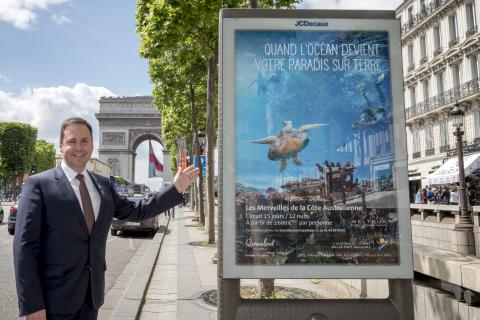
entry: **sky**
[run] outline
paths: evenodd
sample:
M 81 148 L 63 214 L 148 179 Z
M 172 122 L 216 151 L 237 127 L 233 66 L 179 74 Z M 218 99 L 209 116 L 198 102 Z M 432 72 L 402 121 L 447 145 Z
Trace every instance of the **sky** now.
M 58 132 L 61 122 L 66 118 L 74 116 L 84 117 L 92 124 L 94 131 L 94 156 L 98 156 L 98 122 L 94 115 L 99 109 L 99 98 L 103 96 L 122 96 L 151 95 L 152 87 L 149 79 L 147 62 L 138 55 L 139 40 L 135 33 L 135 0 L 104 0 L 100 1 L 86 0 L 0 0 L 0 121 L 16 121 L 28 123 L 38 129 L 38 139 L 43 139 L 55 144 L 58 153 Z M 401 0 L 306 0 L 298 8 L 311 9 L 360 9 L 395 10 L 403 1 Z M 148 163 L 148 142 L 144 142 L 137 150 L 136 169 L 136 181 L 150 186 L 153 190 L 157 190 L 162 181 L 158 178 L 154 179 L 147 179 Z M 153 143 L 157 157 L 161 159 L 161 146 L 157 143 Z

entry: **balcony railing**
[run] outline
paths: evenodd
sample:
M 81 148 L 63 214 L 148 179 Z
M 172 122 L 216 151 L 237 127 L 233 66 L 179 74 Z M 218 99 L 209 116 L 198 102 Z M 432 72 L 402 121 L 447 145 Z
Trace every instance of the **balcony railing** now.
M 420 151 L 418 152 L 414 152 L 412 156 L 413 159 L 416 159 L 421 157 L 421 152 Z
M 464 140 L 463 143 L 463 152 L 464 154 L 468 154 L 476 152 L 480 152 L 480 138 L 475 138 L 473 142 L 469 143 L 468 142 Z M 447 150 L 447 157 L 451 157 L 456 155 L 457 154 L 457 150 L 456 148 L 452 148 L 452 149 Z
M 443 92 L 426 100 L 412 106 L 406 109 L 406 116 L 407 120 L 412 118 L 440 108 L 461 99 L 480 92 L 480 78 L 475 78 L 451 89 Z
M 422 65 L 427 62 L 428 62 L 428 57 L 427 56 L 423 56 L 420 60 L 420 64 Z
M 405 33 L 423 21 L 427 18 L 431 16 L 441 7 L 445 4 L 451 0 L 433 0 L 427 5 L 422 5 L 422 6 L 418 13 L 410 15 L 406 23 L 402 25 L 401 30 L 402 34 Z
M 435 49 L 433 55 L 436 56 L 440 55 L 443 51 L 443 47 L 439 47 Z
M 459 42 L 459 38 L 457 37 L 449 41 L 449 48 L 450 48 L 458 44 Z
M 440 153 L 444 153 L 448 151 L 449 149 L 449 145 L 443 145 L 445 146 L 440 146 Z
M 435 152 L 434 148 L 429 149 L 425 150 L 425 156 L 431 156 L 435 154 Z
M 409 65 L 408 68 L 408 72 L 410 72 L 414 70 L 415 68 L 415 63 L 414 65 L 413 63 Z
M 467 30 L 465 34 L 467 38 L 477 33 L 477 26 L 475 26 Z

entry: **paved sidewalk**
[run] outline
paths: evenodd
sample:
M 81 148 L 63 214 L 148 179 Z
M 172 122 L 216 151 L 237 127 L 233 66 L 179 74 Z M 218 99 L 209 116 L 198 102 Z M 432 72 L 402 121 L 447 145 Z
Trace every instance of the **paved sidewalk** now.
M 177 208 L 176 208 L 177 215 L 175 220 L 170 220 L 168 229 L 165 235 L 150 283 L 149 283 L 144 303 L 140 311 L 140 320 L 216 320 L 216 308 L 207 305 L 201 298 L 201 294 L 217 288 L 217 265 L 211 262 L 217 246 L 207 246 L 208 234 L 198 222 L 192 222 L 194 214 L 189 207 Z M 276 279 L 274 285 L 312 291 L 324 298 L 355 298 L 360 295 L 340 280 L 328 280 L 314 281 L 307 279 Z M 258 281 L 253 279 L 241 279 L 241 286 L 255 286 Z M 191 245 L 196 242 L 203 242 L 204 245 Z
M 195 246 L 188 243 L 207 240 L 207 235 L 197 222 L 192 222 L 193 212 L 185 207 L 176 209 L 176 220 L 170 220 L 169 229 L 166 234 L 146 295 L 144 304 L 141 310 L 140 319 L 145 320 L 161 319 L 170 320 L 176 319 L 181 320 L 193 319 L 200 320 L 211 320 L 216 319 L 216 309 L 210 307 L 202 302 L 200 296 L 205 291 L 216 289 L 216 279 L 217 266 L 211 262 L 216 248 L 206 246 Z

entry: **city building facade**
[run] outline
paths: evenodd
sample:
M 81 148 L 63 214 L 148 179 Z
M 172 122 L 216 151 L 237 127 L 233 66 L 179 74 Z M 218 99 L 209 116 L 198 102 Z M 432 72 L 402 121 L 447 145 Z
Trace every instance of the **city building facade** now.
M 401 25 L 405 109 L 409 168 L 410 194 L 414 193 L 419 187 L 427 185 L 427 177 L 434 172 L 448 159 L 456 156 L 453 120 L 449 113 L 457 102 L 465 112 L 463 129 L 466 133 L 463 137 L 465 155 L 480 152 L 480 100 L 479 85 L 480 35 L 478 31 L 478 23 L 480 16 L 478 9 L 478 0 L 406 0 L 397 8 L 396 13 Z

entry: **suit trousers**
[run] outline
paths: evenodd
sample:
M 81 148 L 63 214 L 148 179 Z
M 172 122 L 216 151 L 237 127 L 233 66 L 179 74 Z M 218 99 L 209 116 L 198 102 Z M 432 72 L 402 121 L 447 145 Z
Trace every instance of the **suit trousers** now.
M 89 280 L 89 284 L 85 301 L 81 309 L 77 312 L 73 314 L 49 314 L 47 310 L 47 320 L 97 320 L 98 310 L 93 308 L 93 302 L 91 294 L 91 286 Z

